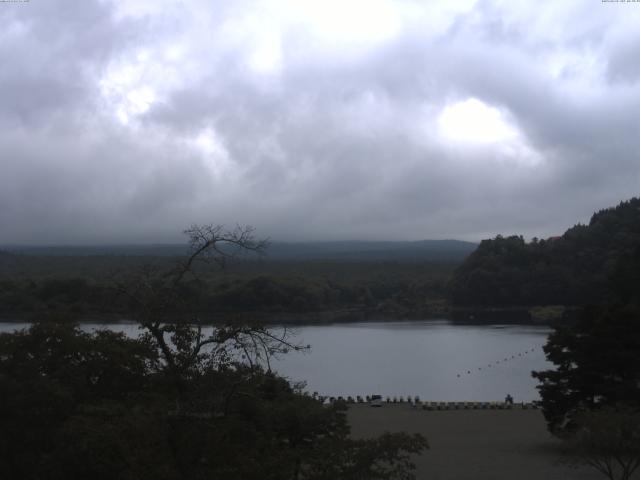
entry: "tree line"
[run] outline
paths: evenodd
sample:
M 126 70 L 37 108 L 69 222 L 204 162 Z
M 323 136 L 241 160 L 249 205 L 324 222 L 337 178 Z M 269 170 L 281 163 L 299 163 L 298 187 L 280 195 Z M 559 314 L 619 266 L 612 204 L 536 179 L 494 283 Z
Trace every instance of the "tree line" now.
M 354 308 L 374 312 L 400 314 L 427 313 L 446 302 L 448 279 L 453 266 L 446 264 L 407 264 L 299 262 L 276 263 L 239 262 L 227 265 L 224 273 L 211 273 L 201 261 L 193 265 L 200 275 L 182 283 L 181 287 L 185 295 L 189 295 L 192 307 L 204 316 L 244 313 L 277 314 L 281 313 L 304 314 Z M 113 272 L 137 271 L 143 263 L 110 270 L 103 260 L 101 275 L 77 276 L 78 270 L 57 267 L 48 275 L 25 274 L 19 275 L 6 274 L 0 281 L 0 316 L 27 319 L 42 312 L 63 310 L 77 318 L 126 315 L 129 307 L 126 300 L 113 287 Z M 148 259 L 155 268 L 168 268 L 169 263 L 166 258 L 158 262 Z
M 568 305 L 576 306 L 605 302 L 612 292 L 613 281 L 618 282 L 614 287 L 631 289 L 637 287 L 637 274 L 628 269 L 629 261 L 636 255 L 640 239 L 640 198 L 633 198 L 614 207 L 594 213 L 588 225 L 577 225 L 567 230 L 562 236 L 545 239 L 534 238 L 527 243 L 522 236 L 498 236 L 493 239 L 482 241 L 476 250 L 456 269 L 450 284 L 451 301 L 457 305 L 490 306 Z

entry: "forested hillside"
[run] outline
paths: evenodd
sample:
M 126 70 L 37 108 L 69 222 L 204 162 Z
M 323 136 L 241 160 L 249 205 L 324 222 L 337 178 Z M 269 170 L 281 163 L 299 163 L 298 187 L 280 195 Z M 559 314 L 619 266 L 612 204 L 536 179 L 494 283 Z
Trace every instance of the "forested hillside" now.
M 448 282 L 456 263 L 439 262 L 312 261 L 269 261 L 231 262 L 224 271 L 212 271 L 209 264 L 197 264 L 198 278 L 183 287 L 190 290 L 190 304 L 205 316 L 240 313 L 276 315 L 282 313 L 301 314 L 334 312 L 341 315 L 355 310 L 394 315 L 439 315 L 445 309 Z M 162 269 L 169 268 L 178 260 L 173 257 L 155 257 L 112 255 L 42 255 L 4 254 L 0 253 L 0 318 L 18 319 L 30 317 L 39 312 L 62 309 L 79 318 L 107 316 L 122 317 L 127 311 L 126 299 L 114 288 L 113 275 L 145 268 Z
M 637 273 L 627 268 L 640 253 L 640 198 L 634 198 L 615 207 L 602 210 L 593 215 L 588 225 L 577 225 L 569 229 L 560 237 L 554 237 L 544 240 L 533 239 L 528 243 L 520 236 L 503 237 L 499 235 L 494 239 L 482 241 L 478 248 L 456 270 L 450 286 L 453 303 L 458 305 L 497 306 L 548 305 L 554 304 L 571 305 L 581 305 L 600 302 L 610 295 L 612 282 L 618 283 L 617 291 L 637 287 Z

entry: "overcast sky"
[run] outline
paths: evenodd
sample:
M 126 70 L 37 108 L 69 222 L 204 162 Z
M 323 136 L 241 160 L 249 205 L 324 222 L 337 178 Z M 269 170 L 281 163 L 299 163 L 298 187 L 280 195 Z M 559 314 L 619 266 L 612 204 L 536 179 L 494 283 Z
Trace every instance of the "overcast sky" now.
M 454 238 L 476 240 L 501 234 L 557 235 L 578 221 L 586 222 L 594 211 L 640 193 L 640 3 L 585 1 L 466 0 L 462 1 L 384 0 L 163 1 L 33 0 L 0 5 L 0 243 L 61 244 L 181 241 L 181 231 L 192 223 L 252 224 L 261 235 L 277 240 L 400 239 Z

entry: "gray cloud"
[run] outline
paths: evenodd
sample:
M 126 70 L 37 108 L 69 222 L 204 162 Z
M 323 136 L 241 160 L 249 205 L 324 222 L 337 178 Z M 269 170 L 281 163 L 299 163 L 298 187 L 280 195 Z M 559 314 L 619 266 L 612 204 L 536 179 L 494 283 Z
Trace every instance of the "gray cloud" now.
M 639 42 L 633 21 L 640 13 L 640 6 L 566 2 L 562 8 L 486 0 L 452 13 L 448 2 L 428 8 L 419 3 L 380 0 L 371 4 L 369 15 L 353 19 L 353 31 L 319 18 L 323 11 L 291 14 L 276 0 L 267 3 L 147 2 L 120 4 L 102 1 L 8 4 L 0 6 L 0 168 L 0 243 L 80 243 L 178 240 L 181 229 L 194 222 L 253 223 L 261 234 L 277 239 L 411 239 L 452 237 L 474 239 L 505 233 L 546 236 L 589 218 L 592 211 L 637 194 L 640 177 L 639 71 L 633 59 Z M 474 98 L 510 126 L 504 139 L 482 142 L 446 138 L 439 127 L 443 110 Z M 491 119 L 480 117 L 470 128 L 482 130 Z M 384 34 L 390 11 L 399 17 Z

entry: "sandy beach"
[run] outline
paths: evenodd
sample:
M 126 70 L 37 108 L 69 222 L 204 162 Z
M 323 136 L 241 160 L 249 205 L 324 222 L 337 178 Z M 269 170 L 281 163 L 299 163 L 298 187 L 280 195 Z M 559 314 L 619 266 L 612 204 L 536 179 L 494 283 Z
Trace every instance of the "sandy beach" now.
M 378 435 L 386 431 L 393 432 L 403 431 L 426 435 L 431 448 L 416 460 L 418 480 L 537 480 L 594 480 L 603 478 L 598 472 L 586 467 L 575 468 L 562 462 L 558 442 L 547 431 L 544 419 L 540 410 L 468 410 L 428 411 L 414 408 L 406 404 L 386 404 L 380 408 L 373 408 L 367 405 L 354 405 L 349 408 L 348 416 L 354 437 L 366 437 Z

